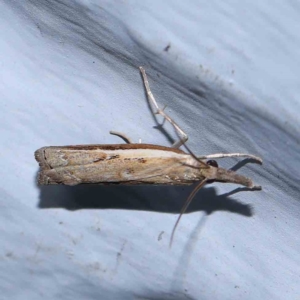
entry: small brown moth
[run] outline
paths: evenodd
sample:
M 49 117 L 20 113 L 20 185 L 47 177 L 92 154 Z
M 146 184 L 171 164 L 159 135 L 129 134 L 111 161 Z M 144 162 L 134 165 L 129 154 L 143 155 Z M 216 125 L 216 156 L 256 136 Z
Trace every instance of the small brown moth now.
M 147 77 L 144 68 L 140 68 L 148 98 L 155 109 L 155 114 L 160 114 L 166 120 L 172 124 L 181 138 L 170 147 L 140 143 L 135 145 L 125 134 L 113 131 L 109 133 L 119 136 L 125 140 L 128 144 L 58 146 L 42 147 L 35 152 L 35 157 L 41 169 L 38 175 L 38 184 L 42 185 L 59 184 L 71 185 L 84 184 L 139 184 L 188 185 L 199 182 L 186 201 L 175 224 L 171 237 L 171 243 L 177 226 L 182 215 L 199 189 L 207 183 L 218 182 L 236 183 L 251 189 L 261 189 L 261 187 L 253 184 L 252 180 L 233 171 L 219 168 L 217 162 L 211 159 L 230 157 L 239 157 L 250 158 L 255 162 L 262 163 L 262 159 L 254 155 L 238 153 L 222 154 L 216 154 L 197 156 L 191 152 L 187 153 L 179 149 L 189 138 L 185 133 L 158 105 L 150 89 Z

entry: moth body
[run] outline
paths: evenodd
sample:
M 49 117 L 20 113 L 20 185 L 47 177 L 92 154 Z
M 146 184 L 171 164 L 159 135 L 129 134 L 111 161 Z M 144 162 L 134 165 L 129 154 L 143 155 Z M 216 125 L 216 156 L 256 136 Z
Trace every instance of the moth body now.
M 230 182 L 244 185 L 250 188 L 254 187 L 252 180 L 236 173 L 232 171 L 201 163 L 190 155 L 181 150 L 167 147 L 147 144 L 116 144 L 112 145 L 88 145 L 66 146 L 57 147 L 53 146 L 40 148 L 35 153 L 35 157 L 39 164 L 41 169 L 38 176 L 38 184 L 42 185 L 57 184 L 74 185 L 87 183 L 92 184 L 128 184 L 132 185 L 136 184 L 175 185 L 188 185 L 206 179 L 209 181 Z

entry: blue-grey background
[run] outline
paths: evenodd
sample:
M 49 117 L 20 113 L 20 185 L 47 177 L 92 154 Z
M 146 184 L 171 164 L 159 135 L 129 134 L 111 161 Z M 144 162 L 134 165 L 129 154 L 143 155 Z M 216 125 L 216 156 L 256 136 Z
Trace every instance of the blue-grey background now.
M 0 299 L 263 299 L 299 299 L 299 245 L 300 213 L 299 202 L 300 160 L 299 147 L 300 41 L 299 28 L 300 4 L 296 1 L 176 1 L 22 0 L 2 0 L 0 6 L 0 104 L 0 155 L 1 159 L 0 216 Z M 198 155 L 222 152 L 247 152 L 263 156 L 264 166 L 242 163 L 235 159 L 220 160 L 219 165 L 228 168 L 233 167 L 264 187 L 261 192 L 240 191 L 234 184 L 212 184 L 200 191 L 179 225 L 172 249 L 168 247 L 170 234 L 179 211 L 192 187 L 122 187 L 83 186 L 73 187 L 55 186 L 37 187 L 35 180 L 38 168 L 32 153 L 41 146 L 56 145 L 121 143 L 120 138 L 108 134 L 109 130 L 123 131 L 134 140 L 169 146 L 176 135 L 171 127 L 166 124 L 165 131 L 159 130 L 148 106 L 139 70 L 140 65 L 145 66 L 155 98 L 189 135 L 188 146 Z

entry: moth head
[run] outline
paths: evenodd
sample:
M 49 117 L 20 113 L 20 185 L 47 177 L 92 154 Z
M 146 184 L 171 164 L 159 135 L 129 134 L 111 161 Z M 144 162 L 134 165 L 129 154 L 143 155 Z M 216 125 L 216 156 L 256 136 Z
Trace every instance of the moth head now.
M 261 187 L 259 186 L 254 185 L 253 181 L 251 179 L 239 174 L 232 170 L 228 170 L 223 168 L 218 168 L 218 163 L 214 160 L 209 160 L 205 163 L 210 167 L 202 170 L 202 174 L 206 179 L 206 183 L 221 182 L 232 183 L 239 184 L 251 189 L 261 189 Z

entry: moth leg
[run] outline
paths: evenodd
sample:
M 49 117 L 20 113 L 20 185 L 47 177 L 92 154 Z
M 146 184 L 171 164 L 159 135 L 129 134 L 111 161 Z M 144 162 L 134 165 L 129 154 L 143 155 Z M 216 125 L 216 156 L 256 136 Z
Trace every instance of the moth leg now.
M 159 114 L 164 117 L 164 121 L 166 120 L 171 124 L 173 125 L 179 136 L 179 141 L 177 141 L 171 146 L 174 148 L 178 148 L 182 145 L 188 140 L 188 136 L 187 135 L 177 124 L 177 123 L 164 112 L 164 109 L 160 109 L 151 91 L 146 73 L 143 67 L 139 67 L 140 70 L 143 78 L 144 84 L 147 94 L 148 98 L 155 108 L 157 110 L 153 113 L 155 114 Z
M 185 212 L 192 201 L 197 192 L 207 183 L 207 179 L 206 178 L 200 182 L 194 189 L 191 193 L 188 198 L 184 204 L 182 208 L 175 224 L 173 228 L 170 240 L 169 247 L 171 248 L 174 237 L 175 232 L 181 218 Z
M 119 136 L 121 138 L 127 143 L 130 144 L 132 144 L 132 141 L 129 137 L 122 133 L 115 131 L 110 131 L 109 133 L 113 135 Z
M 199 160 L 200 159 L 209 159 L 220 158 L 237 157 L 241 157 L 253 159 L 255 161 L 261 164 L 262 164 L 263 161 L 262 160 L 260 157 L 249 154 L 237 153 L 230 153 L 226 154 L 222 153 L 217 153 L 219 154 L 212 154 L 204 156 L 197 156 Z

